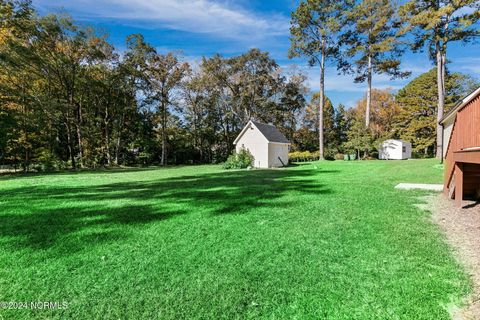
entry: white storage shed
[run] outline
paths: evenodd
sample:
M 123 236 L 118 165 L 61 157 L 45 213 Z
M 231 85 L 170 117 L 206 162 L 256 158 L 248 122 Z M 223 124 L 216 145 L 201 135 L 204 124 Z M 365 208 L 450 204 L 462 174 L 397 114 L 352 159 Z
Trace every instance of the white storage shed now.
M 410 159 L 412 155 L 412 147 L 411 143 L 401 140 L 390 139 L 384 141 L 379 148 L 379 159 L 388 160 L 399 160 Z
M 261 168 L 281 167 L 288 165 L 289 160 L 288 155 L 290 147 L 290 143 L 286 138 L 275 126 L 250 120 L 242 130 L 234 142 L 236 146 L 236 151 L 238 152 L 243 148 L 247 149 L 254 157 L 254 167 Z

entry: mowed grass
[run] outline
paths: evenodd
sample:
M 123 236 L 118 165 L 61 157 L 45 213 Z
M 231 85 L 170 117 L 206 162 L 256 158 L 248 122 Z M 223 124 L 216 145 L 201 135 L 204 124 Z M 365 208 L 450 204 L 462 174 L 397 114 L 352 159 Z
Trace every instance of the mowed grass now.
M 45 318 L 99 319 L 260 319 L 448 319 L 450 311 L 470 292 L 470 282 L 452 255 L 439 230 L 429 219 L 429 214 L 414 207 L 424 192 L 394 190 L 398 182 L 440 183 L 443 169 L 433 160 L 408 161 L 320 162 L 276 170 L 224 171 L 218 166 L 198 166 L 152 169 L 0 177 L 0 301 L 66 301 L 69 307 L 62 310 L 0 310 L 0 319 Z

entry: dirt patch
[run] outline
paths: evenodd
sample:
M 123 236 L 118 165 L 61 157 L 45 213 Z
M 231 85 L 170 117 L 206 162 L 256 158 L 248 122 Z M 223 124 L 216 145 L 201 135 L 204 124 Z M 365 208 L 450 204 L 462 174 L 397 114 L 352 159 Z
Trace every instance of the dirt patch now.
M 462 209 L 456 208 L 453 201 L 449 200 L 441 194 L 426 197 L 427 204 L 421 206 L 432 212 L 432 218 L 435 223 L 439 225 L 446 235 L 449 243 L 453 248 L 457 257 L 464 265 L 473 280 L 474 290 L 469 299 L 468 304 L 464 309 L 460 310 L 453 315 L 453 319 L 480 319 L 480 204 L 473 202 L 464 201 Z

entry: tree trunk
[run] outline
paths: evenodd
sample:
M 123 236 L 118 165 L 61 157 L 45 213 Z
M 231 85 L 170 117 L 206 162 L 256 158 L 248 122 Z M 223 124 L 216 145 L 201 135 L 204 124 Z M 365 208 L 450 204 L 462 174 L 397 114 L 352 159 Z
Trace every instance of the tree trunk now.
M 166 107 L 165 103 L 162 102 L 161 122 L 161 149 L 162 147 L 161 154 L 161 165 L 164 166 L 166 165 Z
M 29 152 L 29 141 L 27 123 L 27 108 L 25 98 L 22 99 L 23 102 L 22 113 L 22 132 L 24 139 L 23 145 L 24 149 L 24 157 L 23 168 L 24 172 L 28 172 L 29 166 Z
M 164 166 L 166 165 L 166 139 L 165 128 L 162 128 L 162 140 L 161 147 L 162 145 L 161 160 L 161 165 Z
M 83 158 L 83 142 L 82 138 L 81 127 L 83 123 L 83 117 L 81 104 L 79 103 L 77 106 L 76 114 L 77 112 L 76 130 L 77 138 L 79 150 L 79 164 L 82 169 L 84 167 Z M 72 104 L 74 103 L 73 99 L 73 95 L 72 98 Z
M 325 40 L 323 37 L 322 42 L 322 51 L 320 65 L 320 90 L 319 113 L 319 143 L 319 159 L 322 160 L 324 159 L 324 112 L 325 94 L 324 90 L 325 86 Z
M 73 66 L 72 74 L 73 74 L 71 82 L 66 88 L 67 90 L 68 100 L 70 109 L 72 112 L 72 117 L 74 124 L 76 128 L 77 139 L 79 151 L 79 157 L 80 167 L 83 168 L 83 158 L 82 137 L 80 127 L 82 119 L 81 109 L 80 105 L 75 106 L 75 90 L 76 68 L 77 67 Z M 73 154 L 72 152 L 72 168 L 75 164 L 76 169 L 76 165 Z M 70 137 L 71 144 L 73 145 L 72 137 Z M 70 136 L 70 132 L 68 133 Z M 68 117 L 67 120 L 68 123 Z
M 437 133 L 436 142 L 436 158 L 442 160 L 443 158 L 443 129 L 441 124 L 439 123 L 443 117 L 444 110 L 445 82 L 444 76 L 445 72 L 445 67 L 444 65 L 445 61 L 445 57 L 442 53 L 440 49 L 440 45 L 438 42 L 436 45 L 436 49 L 437 79 L 438 102 L 437 103 L 437 118 L 436 135 Z
M 201 158 L 201 152 L 198 147 L 197 140 L 197 126 L 196 124 L 197 120 L 197 116 L 196 99 L 193 103 L 192 127 L 193 139 L 193 146 L 195 151 L 199 151 Z M 194 153 L 193 157 L 193 161 L 195 162 L 196 154 Z M 199 160 L 202 161 L 202 159 Z
M 121 146 L 121 141 L 122 129 L 125 122 L 125 113 L 123 110 L 122 114 L 119 128 L 118 135 L 116 140 L 115 155 L 115 165 L 119 165 L 119 157 Z
M 115 151 L 115 160 L 114 162 L 118 167 L 119 163 L 119 157 L 121 142 L 121 137 L 120 132 L 117 137 Z
M 76 131 L 78 143 L 79 151 L 79 164 L 81 168 L 84 168 L 83 159 L 83 146 L 81 130 L 80 124 L 76 124 Z
M 74 151 L 72 143 L 71 132 L 70 127 L 68 123 L 68 116 L 67 114 L 67 119 L 65 123 L 66 129 L 67 139 L 67 143 L 69 154 L 71 161 L 72 169 L 76 169 L 76 165 L 75 156 L 73 151 Z
M 107 160 L 107 165 L 110 166 L 111 166 L 111 162 L 110 143 L 110 137 L 109 130 L 108 126 L 109 126 L 108 114 L 108 110 L 106 107 L 105 112 L 104 124 L 105 136 L 105 140 L 104 138 L 105 144 L 105 152 Z
M 369 128 L 370 122 L 371 99 L 372 83 L 372 59 L 370 55 L 368 56 L 367 75 L 367 90 L 365 118 L 365 124 L 367 128 Z
M 107 160 L 107 165 L 110 166 L 111 166 L 112 160 L 111 161 L 111 156 L 109 144 L 110 144 L 110 139 L 108 131 L 108 129 L 105 133 L 105 149 Z
M 30 159 L 29 154 L 29 145 L 28 147 L 29 142 L 27 129 L 24 126 L 24 133 L 23 131 L 24 139 L 24 159 L 23 168 L 24 172 L 28 172 L 29 168 L 29 163 Z

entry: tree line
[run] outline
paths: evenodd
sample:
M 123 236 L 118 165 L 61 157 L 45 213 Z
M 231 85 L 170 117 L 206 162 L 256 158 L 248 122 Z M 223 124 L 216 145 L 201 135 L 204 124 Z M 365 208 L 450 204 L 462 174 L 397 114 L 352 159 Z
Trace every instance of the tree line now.
M 304 86 L 305 77 L 295 71 L 282 70 L 268 53 L 253 49 L 239 56 L 225 58 L 218 55 L 205 59 L 194 65 L 184 62 L 179 54 L 159 52 L 139 34 L 129 36 L 126 40 L 126 50 L 120 54 L 101 34 L 90 28 L 77 25 L 69 16 L 52 14 L 40 17 L 28 1 L 6 1 L 0 5 L 1 32 L 0 37 L 0 129 L 0 161 L 5 164 L 19 164 L 26 170 L 34 163 L 48 168 L 76 168 L 119 165 L 151 164 L 208 163 L 224 161 L 233 150 L 233 142 L 240 129 L 251 118 L 279 125 L 290 138 L 296 127 L 297 114 L 304 107 L 306 90 Z
M 397 8 L 389 1 L 364 1 L 360 2 L 307 0 L 301 2 L 292 17 L 290 56 L 307 56 L 311 65 L 320 65 L 320 92 L 311 94 L 306 86 L 306 76 L 296 69 L 283 70 L 268 53 L 253 49 L 234 57 L 211 56 L 194 63 L 185 62 L 180 53 L 158 51 L 139 34 L 129 35 L 125 40 L 126 48 L 122 53 L 107 41 L 107 36 L 92 28 L 79 25 L 67 15 L 60 14 L 38 15 L 29 0 L 0 1 L 0 163 L 38 170 L 108 166 L 224 162 L 233 151 L 233 140 L 250 118 L 276 125 L 292 143 L 293 151 L 318 151 L 319 158 L 334 158 L 342 153 L 363 153 L 364 158 L 371 156 L 380 140 L 391 136 L 411 140 L 417 153 L 428 156 L 435 153 L 436 120 L 443 102 L 447 107 L 476 84 L 470 77 L 456 73 L 452 74 L 442 65 L 441 76 L 434 70 L 419 77 L 397 93 L 372 88 L 372 76 L 378 73 L 386 73 L 394 77 L 405 77 L 409 72 L 401 70 L 398 57 L 403 51 L 403 35 L 409 33 L 417 49 L 432 41 L 425 33 L 421 33 L 412 15 L 419 8 Z M 325 94 L 325 68 L 333 62 L 341 73 L 355 74 L 355 81 L 367 82 L 368 92 L 355 108 L 335 107 Z M 456 1 L 453 13 L 448 10 L 449 26 L 459 34 L 448 41 L 473 39 L 474 34 L 465 19 L 476 22 L 474 15 L 468 13 L 454 14 L 473 1 Z M 439 80 L 443 81 L 443 97 L 435 89 Z
M 372 78 L 378 74 L 385 74 L 393 79 L 408 77 L 411 73 L 401 68 L 400 57 L 407 49 L 416 52 L 426 50 L 430 59 L 436 66 L 437 105 L 436 110 L 436 156 L 441 159 L 443 146 L 441 125 L 437 122 L 442 119 L 445 109 L 445 102 L 447 75 L 447 48 L 454 42 L 468 43 L 480 35 L 478 24 L 480 17 L 480 0 L 409 0 L 399 6 L 393 0 L 303 0 L 292 14 L 291 23 L 291 47 L 289 53 L 291 57 L 304 56 L 308 58 L 311 66 L 319 65 L 320 92 L 319 97 L 319 142 L 320 158 L 324 157 L 324 131 L 323 110 L 325 106 L 325 71 L 328 63 L 334 64 L 341 73 L 350 74 L 355 77 L 355 82 L 366 83 L 367 87 L 364 115 L 364 135 L 375 135 L 375 129 L 371 128 L 372 104 Z M 369 150 L 365 149 L 367 155 Z
M 341 152 L 356 153 L 358 158 L 377 157 L 377 149 L 381 142 L 387 139 L 402 139 L 412 143 L 413 155 L 418 158 L 434 157 L 436 153 L 436 146 L 438 99 L 436 88 L 436 68 L 431 70 L 417 77 L 395 93 L 390 89 L 372 89 L 371 98 L 371 121 L 369 129 L 365 130 L 365 112 L 367 105 L 367 98 L 360 99 L 354 108 L 349 109 L 345 118 L 347 126 L 345 142 L 341 146 Z M 446 73 L 446 91 L 445 110 L 449 111 L 462 98 L 480 86 L 478 80 L 467 75 L 459 73 Z
M 392 89 L 372 89 L 371 96 L 371 114 L 370 125 L 367 131 L 365 124 L 365 114 L 367 106 L 367 97 L 365 96 L 357 102 L 355 106 L 348 109 L 342 104 L 334 107 L 330 99 L 326 96 L 323 110 L 324 154 L 324 159 L 343 159 L 343 154 L 356 154 L 358 159 L 376 157 L 378 147 L 385 139 L 402 139 L 412 143 L 414 157 L 420 158 L 435 156 L 436 148 L 436 125 L 437 113 L 436 68 L 419 75 L 395 93 Z M 298 128 L 294 133 L 292 139 L 293 151 L 308 151 L 316 158 L 320 157 L 319 150 L 318 131 L 320 126 L 319 107 L 320 94 L 317 92 L 312 95 L 303 112 L 299 115 Z M 478 79 L 458 72 L 446 73 L 446 91 L 445 110 L 450 110 L 462 98 L 480 86 Z

